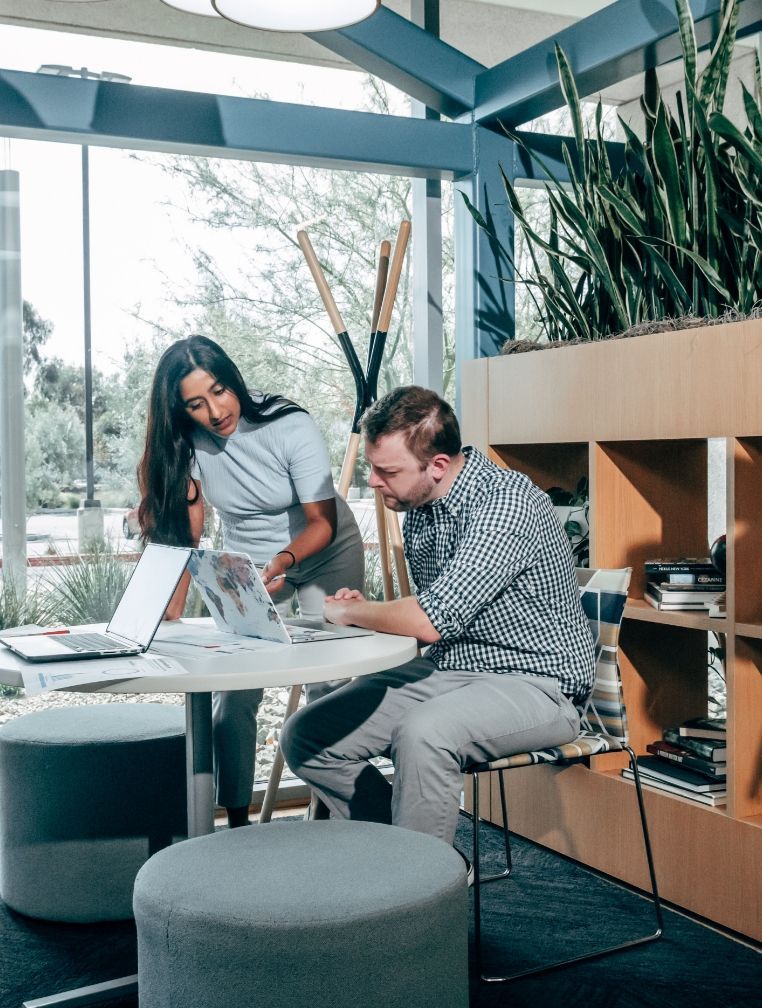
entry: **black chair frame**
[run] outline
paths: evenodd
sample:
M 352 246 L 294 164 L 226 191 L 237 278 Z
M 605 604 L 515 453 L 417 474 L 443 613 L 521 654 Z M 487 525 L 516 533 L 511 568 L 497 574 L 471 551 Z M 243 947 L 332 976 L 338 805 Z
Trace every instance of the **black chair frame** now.
M 647 934 L 618 944 L 597 949 L 569 958 L 508 974 L 492 974 L 484 971 L 481 935 L 481 885 L 510 877 L 513 869 L 510 845 L 504 777 L 505 770 L 488 770 L 486 765 L 482 765 L 482 769 L 470 768 L 466 771 L 472 778 L 473 809 L 471 816 L 473 824 L 474 916 L 474 931 L 477 962 L 480 979 L 487 983 L 503 983 L 573 965 L 643 945 L 657 940 L 663 934 L 663 916 L 656 878 L 639 773 L 634 751 L 625 744 L 621 749 L 627 753 L 632 770 L 651 888 L 648 896 L 652 903 L 656 928 Z M 484 773 L 498 773 L 505 848 L 505 868 L 499 872 L 485 876 L 481 874 L 480 849 L 479 776 Z M 578 761 L 566 761 L 563 765 Z

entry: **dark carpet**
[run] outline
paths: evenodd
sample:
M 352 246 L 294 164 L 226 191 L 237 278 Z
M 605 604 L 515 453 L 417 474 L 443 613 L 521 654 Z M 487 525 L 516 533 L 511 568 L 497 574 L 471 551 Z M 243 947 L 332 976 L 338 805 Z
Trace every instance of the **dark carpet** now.
M 571 1008 L 694 1008 L 699 1004 L 721 1005 L 725 1008 L 760 1008 L 762 984 L 762 954 L 684 915 L 665 910 L 665 935 L 655 943 L 549 974 L 504 985 L 485 985 L 472 974 L 471 1008 L 537 1008 L 553 1004 Z M 482 887 L 486 964 L 499 970 L 515 970 L 585 951 L 594 944 L 626 940 L 653 929 L 650 905 L 644 898 L 536 845 L 514 839 L 514 878 Z M 0 1008 L 20 1008 L 21 1002 L 137 972 L 133 923 L 71 925 L 40 922 L 16 914 L 0 903 Z M 502 842 L 498 829 L 485 827 L 483 847 L 486 861 L 498 857 Z M 466 853 L 470 847 L 470 823 L 464 819 L 459 826 L 458 844 Z M 137 1008 L 136 998 L 110 1002 L 113 1008 Z M 256 978 L 252 976 L 252 992 L 256 991 Z

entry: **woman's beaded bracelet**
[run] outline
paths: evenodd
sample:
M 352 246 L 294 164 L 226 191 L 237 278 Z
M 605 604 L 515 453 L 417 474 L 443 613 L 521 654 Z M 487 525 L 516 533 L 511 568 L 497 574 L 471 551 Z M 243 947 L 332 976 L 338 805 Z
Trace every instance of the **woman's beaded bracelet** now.
M 292 551 L 287 549 L 278 551 L 276 555 L 287 554 L 291 557 L 292 561 L 292 566 L 296 566 L 297 562 L 296 558 Z

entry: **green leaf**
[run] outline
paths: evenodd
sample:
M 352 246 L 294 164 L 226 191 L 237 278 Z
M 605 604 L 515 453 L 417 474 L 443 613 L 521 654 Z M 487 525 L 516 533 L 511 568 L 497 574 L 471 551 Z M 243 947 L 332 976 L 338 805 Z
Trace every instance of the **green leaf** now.
M 699 90 L 700 100 L 706 109 L 713 104 L 716 110 L 722 110 L 734 47 L 738 14 L 737 0 L 723 0 L 721 11 L 721 24 L 709 62 L 699 78 L 700 84 Z
M 699 206 L 698 193 L 695 194 L 695 232 L 701 223 L 704 229 L 704 251 L 707 258 L 716 268 L 720 268 L 719 262 L 721 251 L 720 246 L 718 204 L 718 190 L 720 183 L 720 168 L 713 146 L 713 139 L 707 122 L 702 104 L 696 100 L 694 107 L 694 118 L 697 134 L 702 143 L 704 158 L 703 182 L 704 188 L 704 207 Z
M 758 217 L 762 206 L 762 191 L 760 187 L 760 181 L 757 179 L 752 180 L 748 178 L 746 173 L 743 169 L 739 167 L 736 179 L 737 184 L 747 203 L 747 212 L 756 209 Z
M 511 253 L 502 242 L 492 226 L 486 220 L 476 206 L 470 200 L 465 192 L 460 192 L 468 210 L 479 227 L 483 229 L 494 241 L 499 248 L 501 252 L 505 255 L 512 266 L 514 265 L 513 258 Z
M 723 223 L 731 234 L 738 238 L 743 238 L 746 230 L 744 220 L 726 210 L 724 207 L 719 207 L 717 211 L 719 220 Z
M 658 108 L 661 103 L 661 93 L 655 68 L 651 67 L 645 70 L 644 79 L 644 91 L 641 100 L 641 106 L 643 109 L 646 121 L 646 137 L 650 141 L 650 133 L 654 124 Z
M 645 239 L 644 248 L 651 259 L 658 273 L 664 282 L 672 298 L 677 310 L 676 314 L 683 314 L 689 312 L 691 305 L 691 297 L 687 290 L 663 255 Z
M 685 206 L 682 192 L 679 166 L 667 119 L 666 107 L 660 103 L 654 130 L 653 141 L 654 163 L 663 186 L 665 207 L 669 221 L 672 238 L 675 244 L 681 246 L 685 243 L 686 225 Z
M 708 121 L 710 128 L 729 143 L 750 162 L 752 166 L 757 172 L 762 173 L 762 157 L 749 140 L 723 113 L 713 112 L 709 117 Z
M 587 164 L 585 138 L 582 120 L 581 106 L 574 78 L 566 56 L 560 46 L 556 42 L 555 51 L 561 88 L 568 108 L 570 112 L 573 132 L 577 147 L 577 162 L 580 179 L 585 177 Z
M 717 272 L 704 258 L 697 253 L 686 249 L 683 253 L 690 258 L 699 268 L 710 283 L 721 296 L 724 297 L 729 304 L 732 300 L 730 293 Z
M 676 6 L 678 18 L 680 39 L 684 63 L 684 75 L 686 86 L 690 85 L 691 89 L 695 88 L 696 80 L 697 49 L 694 25 L 689 0 L 676 0 Z
M 753 132 L 755 142 L 762 145 L 762 115 L 757 102 L 754 97 L 748 90 L 745 85 L 741 82 L 742 93 L 745 112 L 749 125 Z
M 461 192 L 461 195 L 471 215 L 478 225 L 486 231 L 490 232 L 491 230 L 485 219 L 481 213 L 471 201 L 465 192 Z
M 630 229 L 634 235 L 643 235 L 645 227 L 645 221 L 643 217 L 639 215 L 636 209 L 627 203 L 622 195 L 618 194 L 607 186 L 600 186 L 599 191 L 601 198 L 614 208 L 620 217 Z

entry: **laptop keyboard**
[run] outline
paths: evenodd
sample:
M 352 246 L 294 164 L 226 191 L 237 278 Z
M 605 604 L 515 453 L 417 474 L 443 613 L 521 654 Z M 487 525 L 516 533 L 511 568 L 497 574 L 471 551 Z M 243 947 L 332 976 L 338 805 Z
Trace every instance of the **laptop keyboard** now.
M 91 650 L 108 651 L 120 651 L 124 649 L 124 645 L 105 635 L 98 633 L 78 633 L 76 634 L 63 634 L 56 638 L 58 642 L 68 648 L 75 651 Z

